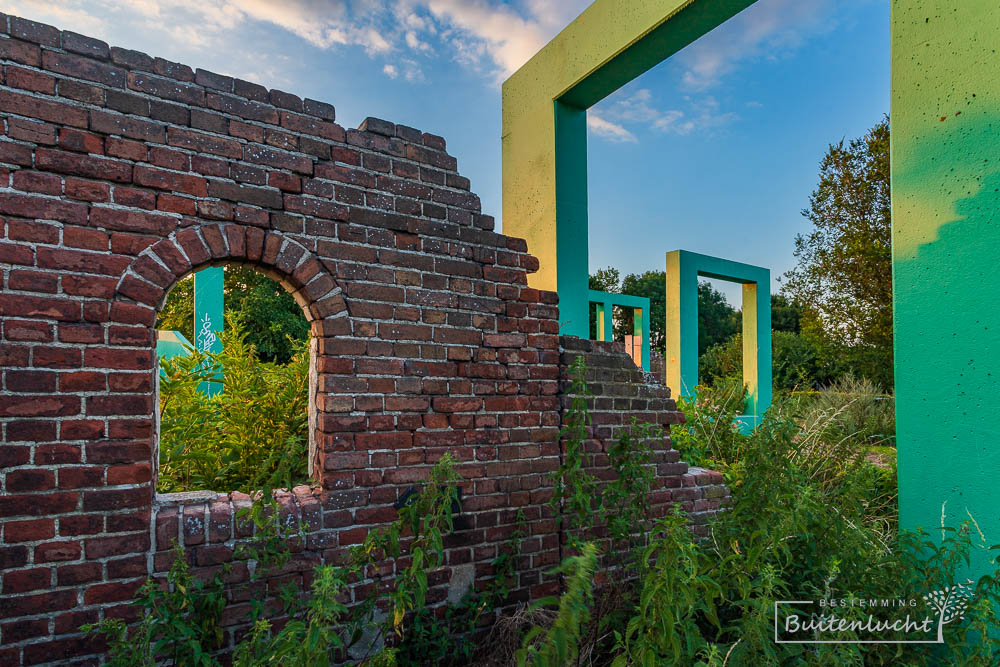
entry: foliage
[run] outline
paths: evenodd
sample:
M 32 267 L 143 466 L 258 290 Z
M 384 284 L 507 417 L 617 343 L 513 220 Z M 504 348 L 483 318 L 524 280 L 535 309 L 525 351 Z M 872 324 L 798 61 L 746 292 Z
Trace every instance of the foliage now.
M 557 523 L 571 531 L 592 526 L 592 514 L 596 497 L 597 479 L 585 469 L 591 463 L 585 450 L 590 420 L 587 403 L 592 397 L 586 385 L 586 366 L 582 354 L 571 363 L 569 371 L 571 381 L 567 391 L 571 397 L 571 405 L 564 419 L 564 425 L 560 432 L 560 438 L 563 443 L 564 453 L 560 467 L 552 473 L 553 491 L 550 504 L 557 513 Z M 578 536 L 571 533 L 570 540 L 577 540 Z
M 232 664 L 242 667 L 254 665 L 326 665 L 344 659 L 346 650 L 366 639 L 365 653 L 358 662 L 368 665 L 395 665 L 398 649 L 383 645 L 387 636 L 406 637 L 406 615 L 425 606 L 429 571 L 442 565 L 444 535 L 452 528 L 452 514 L 457 503 L 459 476 L 455 470 L 456 460 L 446 453 L 432 470 L 424 488 L 410 495 L 395 521 L 385 529 L 372 532 L 363 544 L 352 548 L 350 562 L 343 566 L 316 566 L 310 593 L 304 598 L 293 588 L 287 588 L 280 594 L 288 620 L 278 628 L 264 617 L 264 606 L 257 600 L 251 611 L 252 629 L 236 647 Z M 142 618 L 130 633 L 120 618 L 82 627 L 84 631 L 106 637 L 110 641 L 109 660 L 120 667 L 150 667 L 154 664 L 217 666 L 213 651 L 221 645 L 222 633 L 219 621 L 228 602 L 222 577 L 226 569 L 206 583 L 192 576 L 182 549 L 178 547 L 164 587 L 151 579 L 142 587 L 137 603 L 143 610 Z M 303 525 L 291 526 L 281 519 L 278 503 L 260 493 L 251 510 L 236 518 L 254 521 L 255 535 L 249 542 L 238 545 L 236 557 L 258 560 L 253 578 L 280 572 L 290 557 L 288 543 L 307 528 Z M 370 575 L 386 556 L 392 559 L 394 575 L 361 604 L 349 609 L 342 599 L 348 582 Z M 480 615 L 505 595 L 513 572 L 513 560 L 498 557 L 497 581 L 487 589 L 489 595 L 477 604 Z M 382 619 L 375 611 L 386 605 L 392 612 Z
M 505 601 L 510 591 L 510 586 L 516 575 L 517 561 L 521 554 L 521 542 L 528 535 L 524 512 L 519 510 L 517 517 L 517 526 L 492 563 L 493 577 L 482 591 L 469 590 L 458 603 L 445 606 L 440 617 L 430 607 L 416 610 L 395 656 L 398 666 L 435 664 L 458 667 L 472 662 L 479 647 L 470 639 L 480 626 L 482 620 Z
M 784 294 L 809 308 L 811 320 L 802 326 L 828 338 L 833 342 L 856 351 L 857 370 L 885 385 L 892 384 L 892 310 L 889 153 L 889 121 L 886 117 L 860 138 L 831 145 L 820 164 L 820 182 L 811 195 L 809 208 L 802 212 L 815 227 L 808 235 L 795 237 L 797 266 L 784 275 Z
M 144 612 L 134 636 L 130 638 L 121 619 L 108 618 L 98 624 L 85 625 L 81 629 L 87 632 L 103 635 L 111 641 L 110 656 L 112 664 L 131 667 L 145 666 L 167 661 L 174 665 L 209 666 L 218 664 L 211 653 L 222 645 L 223 632 L 219 622 L 226 603 L 223 580 L 218 574 L 207 582 L 192 576 L 181 547 L 175 546 L 175 558 L 166 578 L 166 589 L 150 578 L 140 590 L 136 603 Z M 148 647 L 147 651 L 135 650 L 135 645 Z
M 192 351 L 191 355 L 161 360 L 160 395 L 160 462 L 158 490 L 164 492 L 193 489 L 240 490 L 249 492 L 263 488 L 290 487 L 307 480 L 308 442 L 308 384 L 309 354 L 305 343 L 297 344 L 295 356 L 289 364 L 283 365 L 260 361 L 248 339 L 243 320 L 231 315 L 226 331 L 222 332 L 223 350 L 218 353 Z M 198 389 L 202 383 L 217 382 L 222 374 L 222 391 L 210 397 Z
M 801 326 L 800 321 L 803 315 L 803 308 L 800 304 L 790 301 L 784 294 L 771 294 L 771 325 L 772 331 L 779 331 L 797 334 L 801 332 Z
M 538 601 L 534 606 L 539 607 L 558 603 L 558 610 L 554 621 L 548 630 L 536 625 L 524 637 L 522 647 L 516 654 L 518 667 L 523 667 L 528 664 L 540 667 L 562 667 L 576 663 L 579 654 L 581 638 L 586 624 L 590 617 L 590 605 L 593 599 L 593 579 L 597 563 L 597 546 L 591 542 L 580 544 L 578 555 L 568 557 L 552 573 L 566 576 L 566 591 L 558 599 L 548 598 Z
M 682 664 L 701 665 L 855 664 L 882 665 L 994 664 L 1000 656 L 1000 641 L 985 629 L 994 627 L 996 603 L 1000 602 L 1000 569 L 966 586 L 970 601 L 965 617 L 941 627 L 947 651 L 930 644 L 777 644 L 773 641 L 775 600 L 832 599 L 919 599 L 932 591 L 959 584 L 972 549 L 986 549 L 985 539 L 969 522 L 957 528 L 942 526 L 940 541 L 922 532 L 897 534 L 895 518 L 894 488 L 868 459 L 873 440 L 853 425 L 876 423 L 873 432 L 887 427 L 866 409 L 856 408 L 859 396 L 873 398 L 871 386 L 840 384 L 855 394 L 830 390 L 823 400 L 812 394 L 799 394 L 779 399 L 756 431 L 746 436 L 731 426 L 742 400 L 742 386 L 730 382 L 727 387 L 699 387 L 697 402 L 681 402 L 688 421 L 670 434 L 686 460 L 722 469 L 733 491 L 734 505 L 713 520 L 710 540 L 697 542 L 681 514 L 670 515 L 633 544 L 639 555 L 632 560 L 640 570 L 632 590 L 623 591 L 623 613 L 602 619 L 616 640 L 610 650 L 596 640 L 586 647 L 565 642 L 568 659 L 588 654 L 589 664 L 642 665 Z M 577 618 L 585 618 L 592 610 L 579 607 L 579 586 L 567 602 Z M 524 647 L 537 646 L 538 627 L 526 638 Z M 864 619 L 868 611 L 856 607 L 846 617 Z M 574 636 L 597 638 L 602 632 L 589 631 Z
M 269 620 L 261 618 L 256 619 L 248 638 L 237 647 L 233 663 L 235 667 L 253 667 L 257 665 L 269 665 L 302 667 L 331 664 L 337 651 L 344 648 L 344 642 L 337 624 L 349 609 L 339 599 L 346 586 L 345 569 L 319 565 L 315 570 L 304 617 L 293 617 L 275 634 Z
M 774 389 L 778 391 L 806 390 L 817 388 L 829 384 L 842 374 L 847 372 L 847 366 L 827 363 L 822 341 L 811 335 L 772 330 L 772 380 Z M 742 333 L 737 333 L 723 343 L 712 346 L 699 359 L 699 379 L 702 384 L 713 385 L 721 378 L 732 377 L 742 377 L 743 365 Z
M 235 316 L 243 322 L 245 335 L 261 361 L 287 364 L 297 355 L 300 343 L 309 339 L 310 328 L 301 308 L 287 290 L 274 280 L 250 267 L 235 264 L 224 267 L 224 310 L 227 320 Z M 189 277 L 179 282 L 171 291 L 157 321 L 157 329 L 178 330 L 190 341 L 194 341 L 193 278 Z
M 641 274 L 628 274 L 622 279 L 617 269 L 609 267 L 599 270 L 590 276 L 590 289 L 650 298 L 650 339 L 651 349 L 658 350 L 661 354 L 665 353 L 665 323 L 666 319 L 665 302 L 665 271 L 647 271 Z M 724 341 L 741 329 L 741 317 L 726 301 L 725 296 L 704 280 L 698 284 L 699 355 L 713 345 Z M 614 340 L 621 340 L 632 332 L 632 312 L 628 308 L 626 314 L 614 321 Z M 596 323 L 591 309 L 591 338 L 596 338 Z

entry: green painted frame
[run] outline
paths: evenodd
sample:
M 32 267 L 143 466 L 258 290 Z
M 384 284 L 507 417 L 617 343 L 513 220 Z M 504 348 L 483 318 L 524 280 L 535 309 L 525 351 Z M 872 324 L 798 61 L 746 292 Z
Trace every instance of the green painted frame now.
M 611 314 L 613 306 L 619 306 L 633 309 L 634 313 L 633 326 L 633 335 L 641 336 L 642 343 L 641 352 L 641 365 L 644 371 L 650 372 L 650 298 L 631 295 L 605 292 L 594 290 L 588 290 L 588 302 L 597 304 L 598 312 L 597 340 L 604 341 L 613 341 L 613 323 Z
M 756 0 L 597 0 L 504 83 L 502 89 L 503 233 L 527 239 L 529 249 L 540 261 L 540 270 L 529 276 L 529 286 L 559 292 L 562 332 L 586 338 L 589 334 L 586 115 L 587 109 L 752 4 Z
M 752 429 L 758 424 L 772 401 L 772 369 L 770 271 L 765 268 L 681 250 L 666 253 L 666 384 L 680 392 L 681 396 L 689 397 L 699 382 L 698 363 L 698 278 L 705 277 L 735 282 L 743 284 L 743 377 L 748 389 L 747 413 L 737 418 L 743 429 Z

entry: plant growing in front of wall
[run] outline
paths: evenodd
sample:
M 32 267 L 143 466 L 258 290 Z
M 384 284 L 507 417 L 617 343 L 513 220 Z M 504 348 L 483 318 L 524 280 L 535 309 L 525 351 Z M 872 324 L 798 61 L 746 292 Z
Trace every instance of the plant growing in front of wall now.
M 85 625 L 81 629 L 86 632 L 105 636 L 111 643 L 109 656 L 112 664 L 124 667 L 141 667 L 161 663 L 207 667 L 218 664 L 212 653 L 222 645 L 223 635 L 220 619 L 227 602 L 222 577 L 218 574 L 206 582 L 192 575 L 181 547 L 175 546 L 173 563 L 166 577 L 166 587 L 151 579 L 141 588 L 136 602 L 143 612 L 142 618 L 130 637 L 122 620 L 108 618 L 98 624 Z M 136 646 L 148 646 L 148 651 L 136 650 Z
M 440 618 L 433 609 L 425 607 L 414 613 L 395 657 L 400 666 L 434 664 L 458 667 L 472 663 L 479 647 L 475 643 L 474 633 L 480 628 L 481 620 L 505 602 L 510 592 L 510 586 L 517 572 L 517 562 L 522 550 L 521 542 L 527 535 L 527 527 L 523 510 L 518 510 L 516 527 L 493 561 L 493 576 L 483 590 L 469 590 L 457 604 L 446 606 Z
M 579 554 L 567 557 L 552 573 L 565 575 L 566 579 L 566 591 L 557 598 L 544 598 L 531 606 L 536 609 L 557 604 L 556 617 L 549 628 L 536 625 L 527 632 L 516 655 L 518 667 L 563 667 L 576 664 L 580 654 L 580 644 L 590 617 L 590 609 L 593 599 L 594 575 L 597 567 L 598 551 L 595 543 L 585 542 L 579 545 Z
M 579 533 L 593 527 L 597 480 L 585 467 L 591 462 L 585 450 L 589 434 L 590 418 L 587 402 L 592 396 L 587 388 L 586 377 L 587 367 L 582 354 L 572 362 L 569 369 L 570 383 L 566 393 L 572 397 L 560 438 L 563 449 L 563 456 L 559 468 L 552 473 L 553 493 L 550 504 L 556 512 L 557 525 L 565 526 L 571 546 L 577 546 L 580 540 Z

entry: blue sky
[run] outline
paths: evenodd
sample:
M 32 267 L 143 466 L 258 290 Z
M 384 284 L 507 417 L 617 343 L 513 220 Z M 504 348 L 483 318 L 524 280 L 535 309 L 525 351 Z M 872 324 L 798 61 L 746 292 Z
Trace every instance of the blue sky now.
M 594 107 L 589 114 L 590 265 L 592 269 L 612 265 L 626 273 L 663 268 L 665 251 L 680 248 L 767 266 L 775 277 L 793 266 L 793 236 L 810 228 L 800 214 L 816 181 L 819 161 L 829 142 L 860 135 L 889 109 L 889 3 L 884 0 L 761 0 L 755 5 Z M 586 0 L 173 0 L 0 0 L 0 10 L 98 37 L 115 44 L 335 104 L 340 124 L 354 128 L 367 115 L 379 117 L 443 135 L 488 213 L 500 218 L 500 82 L 589 4 Z

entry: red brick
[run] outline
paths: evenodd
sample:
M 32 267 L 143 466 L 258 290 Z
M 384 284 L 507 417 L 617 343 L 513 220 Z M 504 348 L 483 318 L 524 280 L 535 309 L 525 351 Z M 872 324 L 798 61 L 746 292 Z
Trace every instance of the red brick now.
M 69 420 L 60 422 L 59 433 L 60 440 L 76 440 L 97 439 L 103 437 L 104 433 L 104 422 L 97 420 Z
M 71 516 L 63 517 L 59 519 L 59 535 L 64 536 L 90 535 L 102 532 L 104 525 L 104 519 L 103 515 L 89 514 L 78 514 Z
M 88 216 L 86 205 L 35 196 L 7 193 L 0 193 L 0 213 L 19 217 L 37 219 L 51 219 L 72 224 L 87 225 Z
M 85 180 L 71 177 L 67 177 L 65 183 L 65 191 L 67 196 L 72 198 L 92 202 L 107 202 L 110 198 L 110 187 L 108 184 Z M 96 230 L 86 230 L 91 233 L 100 233 Z M 104 247 L 106 250 L 106 235 Z M 91 247 L 89 246 L 76 246 L 79 247 Z
M 21 593 L 50 587 L 51 570 L 47 568 L 33 568 L 5 573 L 3 577 L 3 587 L 4 593 L 11 594 Z M 16 616 L 22 614 L 7 614 L 0 611 L 0 617 L 7 617 Z M 8 604 L 12 603 L 9 599 L 5 599 L 2 607 L 6 608 Z M 38 608 L 28 613 L 40 613 L 44 608 Z
M 132 484 L 142 484 L 150 481 L 151 477 L 151 470 L 149 464 L 144 463 L 122 466 L 117 466 L 108 468 L 107 475 L 107 481 L 108 485 Z
M 112 65 L 100 62 L 88 57 L 45 50 L 43 54 L 43 67 L 48 70 L 74 77 L 91 81 L 113 87 L 123 88 L 125 83 L 125 71 Z
M 80 447 L 75 445 L 63 444 L 59 444 L 51 444 L 37 445 L 35 453 L 35 463 L 39 465 L 50 465 L 68 463 L 80 463 Z
M 49 392 L 54 393 L 56 389 L 56 373 L 47 371 L 23 370 L 10 369 L 4 373 L 7 390 L 13 392 Z
M 103 486 L 104 480 L 104 468 L 96 466 L 89 466 L 85 467 L 63 467 L 58 470 L 58 482 L 59 488 L 64 489 L 93 488 L 91 487 Z
M 9 521 L 3 526 L 4 536 L 4 541 L 8 543 L 24 542 L 35 541 L 52 538 L 55 533 L 55 523 L 53 519 L 43 519 L 20 521 Z
M 32 494 L 11 495 L 11 494 L 0 496 L 0 517 L 27 516 L 39 516 L 74 511 L 77 506 L 78 497 L 76 493 L 52 493 L 46 494 L 30 493 Z
M 44 145 L 54 145 L 56 141 L 56 127 L 48 123 L 19 118 L 11 117 L 7 119 L 9 137 L 16 139 Z M 31 151 L 29 147 L 10 144 L 5 144 L 8 153 L 13 152 L 16 159 L 5 158 L 3 161 L 27 166 L 31 166 Z
M 48 619 L 33 619 L 17 621 L 3 624 L 0 628 L 4 638 L 4 643 L 15 643 L 24 641 L 49 634 L 49 624 Z
M 0 395 L 0 416 L 9 417 L 68 416 L 79 413 L 80 399 L 74 396 L 44 395 Z
M 34 557 L 36 563 L 79 560 L 82 556 L 82 547 L 80 543 L 75 541 L 61 541 L 57 542 L 50 542 L 35 546 Z
M 92 225 L 105 229 L 162 235 L 166 235 L 175 229 L 179 222 L 177 218 L 154 214 L 99 207 L 95 207 L 91 213 Z
M 136 166 L 134 176 L 135 182 L 140 185 L 173 192 L 180 192 L 199 197 L 207 196 L 207 187 L 205 179 L 194 175 L 173 172 L 142 166 Z
M 146 146 L 139 142 L 113 137 L 108 137 L 105 142 L 106 151 L 109 156 L 122 158 L 135 161 L 143 161 L 147 159 L 148 152 Z
M 67 150 L 76 152 L 103 155 L 104 153 L 104 140 L 98 135 L 69 128 L 62 128 L 59 132 L 59 146 Z
M 107 583 L 89 587 L 84 594 L 84 604 L 103 604 L 131 600 L 144 582 L 144 578 L 130 582 L 122 583 Z
M 87 114 L 83 110 L 63 103 L 50 101 L 9 91 L 0 90 L 0 110 L 31 118 L 35 118 L 63 125 L 69 125 L 83 128 L 87 127 Z
M 242 145 L 234 140 L 209 134 L 176 128 L 171 128 L 168 137 L 168 145 L 181 147 L 202 153 L 207 153 L 225 157 L 238 159 L 242 157 L 243 151 Z
M 84 583 L 102 580 L 102 569 L 99 563 L 90 562 L 77 564 L 65 565 L 57 568 L 57 577 L 58 585 L 63 586 L 75 586 Z
M 57 175 L 38 172 L 26 171 L 16 171 L 13 176 L 13 188 L 20 190 L 58 196 L 62 193 L 62 179 Z
M 114 203 L 124 206 L 152 210 L 156 209 L 156 203 L 157 197 L 154 193 L 139 189 L 116 186 L 113 191 L 112 196 Z
M 6 478 L 6 488 L 8 492 L 16 493 L 26 491 L 46 491 L 54 488 L 55 484 L 55 478 L 54 474 L 51 470 L 37 469 L 19 469 L 8 472 Z
M 7 340 L 16 341 L 49 342 L 53 341 L 52 326 L 50 323 L 31 320 L 17 320 L 9 319 L 3 322 L 4 335 Z M 19 287 L 12 285 L 12 289 L 21 289 Z
M 77 176 L 126 183 L 132 181 L 132 166 L 128 163 L 106 158 L 45 148 L 38 148 L 35 153 L 35 164 L 37 168 Z

